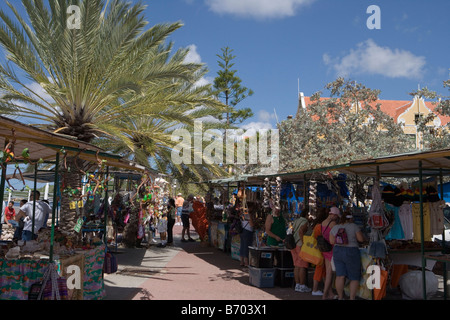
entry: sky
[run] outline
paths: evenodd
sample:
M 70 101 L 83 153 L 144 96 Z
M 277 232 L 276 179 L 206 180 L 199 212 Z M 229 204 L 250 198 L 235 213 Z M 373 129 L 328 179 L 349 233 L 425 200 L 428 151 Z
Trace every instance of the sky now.
M 254 94 L 239 104 L 238 108 L 251 107 L 255 116 L 243 123 L 243 128 L 275 128 L 277 121 L 282 121 L 289 115 L 295 115 L 298 104 L 298 93 L 302 91 L 306 97 L 321 90 L 324 96 L 330 96 L 324 86 L 339 76 L 364 84 L 368 88 L 381 90 L 380 99 L 393 100 L 412 100 L 409 92 L 425 87 L 445 96 L 450 95 L 449 89 L 443 88 L 443 81 L 450 78 L 450 0 L 420 0 L 203 0 L 150 0 L 143 2 L 148 5 L 146 16 L 151 24 L 180 21 L 185 25 L 171 35 L 170 39 L 176 47 L 191 47 L 191 59 L 205 63 L 209 71 L 204 80 L 211 84 L 219 69 L 217 54 L 221 54 L 221 48 L 228 47 L 233 50 L 235 67 L 243 85 L 253 90 Z M 372 5 L 378 6 L 373 12 Z
M 243 129 L 276 128 L 276 123 L 296 114 L 299 91 L 308 97 L 320 90 L 324 96 L 330 96 L 324 86 L 340 76 L 363 84 L 367 87 L 380 90 L 380 99 L 393 100 L 411 100 L 410 92 L 425 87 L 445 96 L 450 95 L 450 91 L 443 87 L 443 81 L 450 78 L 450 0 L 270 0 L 140 0 L 146 5 L 145 16 L 150 26 L 161 23 L 181 21 L 184 26 L 172 33 L 168 40 L 174 42 L 174 51 L 181 47 L 190 47 L 189 60 L 204 63 L 209 71 L 202 81 L 212 83 L 219 69 L 217 56 L 223 48 L 228 47 L 233 50 L 236 75 L 242 79 L 242 85 L 253 90 L 254 94 L 240 103 L 237 108 L 251 108 L 255 115 L 242 124 Z M 21 13 L 21 0 L 10 0 Z M 2 0 L 0 7 L 10 12 Z M 41 91 L 37 83 L 31 86 Z M 135 3 L 139 0 L 128 0 Z

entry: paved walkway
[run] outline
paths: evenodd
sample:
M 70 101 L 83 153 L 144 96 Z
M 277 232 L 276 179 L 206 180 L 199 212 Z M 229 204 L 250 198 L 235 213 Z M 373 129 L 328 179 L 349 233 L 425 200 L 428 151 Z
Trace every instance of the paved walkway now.
M 257 300 L 322 300 L 320 296 L 313 296 L 309 293 L 302 293 L 296 292 L 290 287 L 259 288 L 250 284 L 248 270 L 240 268 L 239 261 L 232 259 L 230 254 L 216 248 L 204 245 L 200 241 L 194 242 L 181 242 L 181 226 L 174 226 L 174 246 L 160 248 L 153 244 L 148 248 L 136 248 L 130 249 L 118 248 L 116 256 L 119 264 L 118 272 L 114 274 L 105 274 L 105 287 L 106 295 L 105 300 Z M 391 294 L 388 300 L 397 300 L 402 298 L 399 294 Z M 199 238 L 195 232 L 191 232 L 194 239 Z M 312 272 L 309 277 L 312 283 Z
M 248 270 L 240 268 L 239 261 L 231 258 L 230 254 L 216 248 L 204 245 L 200 241 L 181 243 L 181 226 L 174 226 L 174 246 L 162 248 L 152 245 L 148 248 L 136 248 L 132 249 L 118 248 L 117 257 L 119 265 L 118 272 L 114 274 L 105 274 L 105 280 L 106 300 L 308 300 L 320 300 L 321 297 L 313 296 L 309 293 L 299 293 L 290 288 L 275 287 L 271 288 L 259 288 L 250 284 Z M 195 232 L 191 232 L 194 239 L 199 238 Z

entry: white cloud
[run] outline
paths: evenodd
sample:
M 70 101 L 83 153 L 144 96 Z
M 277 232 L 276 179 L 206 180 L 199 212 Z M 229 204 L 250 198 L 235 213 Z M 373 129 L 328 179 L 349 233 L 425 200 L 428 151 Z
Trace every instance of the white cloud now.
M 275 115 L 264 110 L 260 110 L 258 113 L 258 120 L 262 122 L 268 122 L 272 120 L 273 119 L 275 119 Z
M 298 9 L 313 2 L 314 0 L 205 0 L 205 2 L 213 12 L 220 13 L 229 14 L 246 17 L 261 18 L 280 18 L 293 16 L 297 13 Z
M 199 53 L 197 51 L 197 46 L 193 44 L 192 44 L 187 47 L 189 50 L 189 51 L 184 60 L 185 63 L 201 63 L 201 57 Z
M 189 50 L 184 60 L 185 63 L 192 63 L 201 64 L 202 60 L 200 55 L 197 50 L 197 46 L 194 44 L 192 44 L 187 47 Z M 213 79 L 210 77 L 203 77 L 197 81 L 195 85 L 199 87 L 200 86 L 208 85 L 213 83 Z
M 246 136 L 250 136 L 255 134 L 260 130 L 265 129 L 269 130 L 271 129 L 275 129 L 271 123 L 259 121 L 260 122 L 251 122 L 247 124 L 241 125 L 241 127 L 244 131 L 244 133 Z
M 323 54 L 323 60 L 326 65 L 331 65 L 339 76 L 347 76 L 351 74 L 369 74 L 382 75 L 391 78 L 403 78 L 416 79 L 421 77 L 424 71 L 424 67 L 426 63 L 425 57 L 421 56 L 417 56 L 408 51 L 404 50 L 378 46 L 371 38 L 366 41 L 358 44 L 356 49 L 351 49 L 347 55 L 341 58 L 332 58 L 327 54 Z

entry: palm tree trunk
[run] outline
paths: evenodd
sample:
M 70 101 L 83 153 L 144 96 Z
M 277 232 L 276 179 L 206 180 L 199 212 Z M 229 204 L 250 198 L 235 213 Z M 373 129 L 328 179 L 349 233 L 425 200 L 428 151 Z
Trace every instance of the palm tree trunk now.
M 61 203 L 61 211 L 59 225 L 59 230 L 75 240 L 81 240 L 81 234 L 76 232 L 74 229 L 78 219 L 82 217 L 83 208 L 75 209 L 71 208 L 70 203 L 79 199 L 75 197 L 71 197 L 63 191 L 69 188 L 74 189 L 81 188 L 82 173 L 77 169 L 82 167 L 82 162 L 79 158 L 67 156 L 66 163 L 62 163 L 60 170 L 62 178 L 61 185 L 62 196 Z M 78 167 L 76 164 L 77 161 Z

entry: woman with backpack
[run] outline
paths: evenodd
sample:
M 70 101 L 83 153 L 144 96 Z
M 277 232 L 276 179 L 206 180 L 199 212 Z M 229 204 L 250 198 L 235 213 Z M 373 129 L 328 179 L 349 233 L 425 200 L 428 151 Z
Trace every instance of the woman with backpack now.
M 354 223 L 352 219 L 352 215 L 348 213 L 342 217 L 340 223 L 333 227 L 330 232 L 330 243 L 334 244 L 333 253 L 333 259 L 336 271 L 336 279 L 335 283 L 339 301 L 344 299 L 344 294 L 345 278 L 350 279 L 350 300 L 354 300 L 356 296 L 357 291 L 361 277 L 361 258 L 359 248 L 359 242 L 364 242 L 365 240 L 362 232 L 359 226 Z

